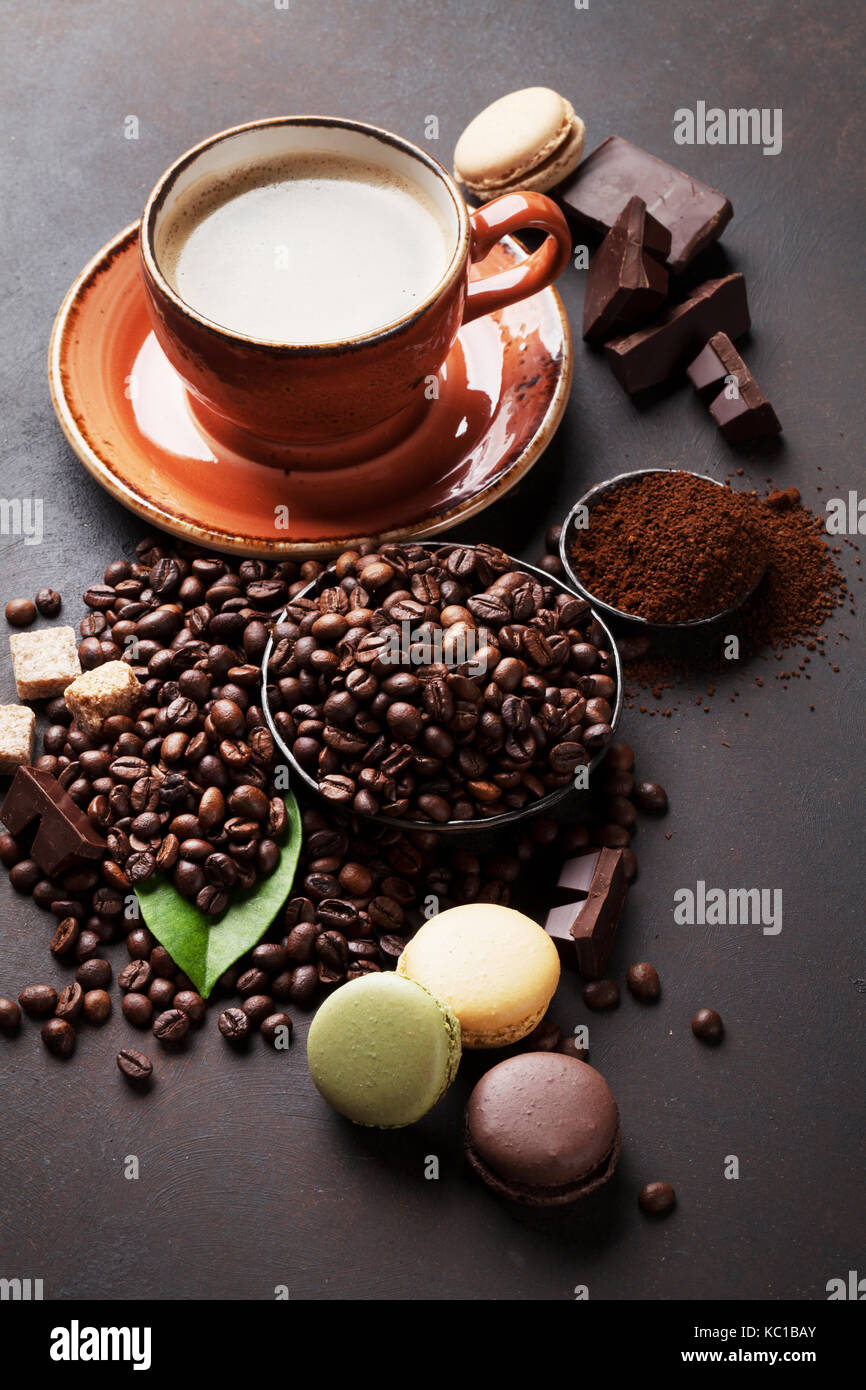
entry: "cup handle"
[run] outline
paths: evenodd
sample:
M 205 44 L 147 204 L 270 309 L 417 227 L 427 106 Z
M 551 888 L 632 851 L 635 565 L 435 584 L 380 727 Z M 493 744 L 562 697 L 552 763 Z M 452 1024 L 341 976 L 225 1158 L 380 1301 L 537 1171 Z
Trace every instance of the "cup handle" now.
M 572 241 L 566 218 L 555 202 L 540 193 L 515 191 L 497 198 L 470 213 L 471 231 L 470 261 L 474 263 L 483 260 L 499 240 L 507 234 L 527 228 L 537 228 L 548 233 L 542 245 L 526 260 L 469 284 L 463 318 L 465 324 L 538 292 L 550 285 L 563 271 L 571 259 Z

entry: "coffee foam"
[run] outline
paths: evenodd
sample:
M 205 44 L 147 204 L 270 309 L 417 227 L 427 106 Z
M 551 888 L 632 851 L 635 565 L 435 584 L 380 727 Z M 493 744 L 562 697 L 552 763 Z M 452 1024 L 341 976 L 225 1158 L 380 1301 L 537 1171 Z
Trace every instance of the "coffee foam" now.
M 407 199 L 410 204 L 421 208 L 438 231 L 436 254 L 427 258 L 436 265 L 416 299 L 430 292 L 446 270 L 453 250 L 454 232 L 445 213 L 414 179 L 371 161 L 323 150 L 275 157 L 247 166 L 237 166 L 218 175 L 203 176 L 180 194 L 158 219 L 155 241 L 156 261 L 175 292 L 184 298 L 182 260 L 191 240 L 207 220 L 238 200 L 262 190 L 279 191 L 297 186 L 300 192 L 321 187 L 324 182 L 346 185 L 346 199 L 350 205 L 352 187 L 372 190 Z M 347 252 L 351 249 L 353 226 L 348 219 L 344 229 Z M 209 317 L 205 310 L 190 299 L 191 306 Z M 339 219 L 342 212 L 337 208 L 332 217 Z M 296 341 L 317 341 L 306 337 Z M 284 341 L 282 334 L 273 341 Z M 371 327 L 384 326 L 384 321 Z

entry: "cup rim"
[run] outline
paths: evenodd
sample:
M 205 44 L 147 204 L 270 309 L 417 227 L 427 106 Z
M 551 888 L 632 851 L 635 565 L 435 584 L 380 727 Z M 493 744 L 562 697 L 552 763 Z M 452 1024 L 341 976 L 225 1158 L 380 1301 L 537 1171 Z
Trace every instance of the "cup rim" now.
M 415 323 L 448 289 L 465 268 L 470 244 L 469 211 L 452 177 L 440 162 L 407 139 L 375 125 L 346 118 L 320 115 L 296 115 L 264 118 L 240 124 L 218 132 L 186 150 L 162 174 L 148 196 L 141 219 L 140 250 L 145 269 L 161 295 L 170 301 L 177 312 L 222 339 L 284 355 L 314 356 L 331 354 L 336 351 L 366 347 L 395 337 Z M 443 183 L 452 200 L 458 221 L 457 241 L 446 270 L 426 298 L 406 314 L 367 334 L 320 343 L 299 344 L 259 338 L 228 328 L 201 314 L 176 293 L 159 267 L 154 248 L 155 223 L 176 178 L 204 152 L 223 141 L 246 131 L 280 126 L 318 126 L 356 131 L 390 145 L 423 165 Z

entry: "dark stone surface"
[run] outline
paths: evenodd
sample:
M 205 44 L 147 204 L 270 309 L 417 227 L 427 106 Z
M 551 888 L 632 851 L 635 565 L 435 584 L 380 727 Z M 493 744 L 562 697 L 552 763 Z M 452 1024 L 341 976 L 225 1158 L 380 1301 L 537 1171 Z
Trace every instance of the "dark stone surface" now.
M 775 662 L 727 678 L 749 696 L 729 704 L 724 682 L 707 715 L 687 699 L 673 720 L 626 715 L 621 732 L 637 748 L 639 772 L 668 786 L 670 817 L 642 825 L 636 845 L 642 865 L 611 967 L 621 981 L 630 962 L 649 958 L 662 975 L 662 1001 L 591 1018 L 591 1055 L 620 1103 L 625 1144 L 617 1179 L 580 1208 L 539 1212 L 505 1206 L 470 1175 L 460 1152 L 460 1106 L 484 1062 L 470 1057 L 445 1104 L 413 1130 L 388 1135 L 354 1129 L 326 1110 L 308 1081 L 304 1021 L 288 1055 L 257 1044 L 245 1058 L 227 1050 L 211 1019 L 186 1054 L 168 1058 L 153 1043 L 153 1094 L 132 1095 L 114 1065 L 117 1048 L 139 1043 L 117 1010 L 103 1030 L 83 1030 L 73 1062 L 48 1057 L 31 1023 L 0 1047 L 3 1160 L 0 1188 L 0 1275 L 44 1277 L 46 1298 L 271 1298 L 281 1284 L 296 1298 L 570 1299 L 584 1283 L 593 1299 L 825 1297 L 826 1281 L 862 1264 L 864 963 L 862 895 L 862 622 L 841 613 L 840 675 L 813 661 L 811 682 L 773 680 Z M 63 619 L 78 622 L 81 590 L 140 536 L 139 523 L 101 492 L 73 457 L 53 418 L 43 363 L 53 316 L 68 285 L 94 251 L 137 214 L 155 177 L 185 147 L 223 126 L 282 111 L 326 112 L 368 119 L 423 143 L 425 117 L 438 114 L 444 163 L 464 123 L 494 96 L 536 82 L 562 89 L 588 124 L 588 149 L 616 130 L 726 191 L 736 210 L 718 264 L 746 272 L 755 326 L 745 356 L 786 427 L 782 448 L 763 457 L 733 454 L 688 386 L 639 410 L 578 340 L 572 403 L 555 443 L 518 495 L 464 528 L 467 539 L 490 538 L 530 559 L 582 488 L 628 466 L 676 463 L 721 475 L 740 465 L 743 485 L 796 484 L 813 507 L 862 483 L 863 320 L 852 312 L 863 274 L 861 164 L 866 132 L 858 69 L 863 10 L 852 0 L 762 0 L 727 11 L 709 0 L 590 3 L 378 3 L 199 0 L 143 6 L 91 0 L 61 7 L 8 2 L 2 64 L 5 96 L 2 495 L 45 498 L 45 544 L 0 537 L 2 600 L 51 584 L 64 593 Z M 754 147 L 678 148 L 672 138 L 674 110 L 697 102 L 784 108 L 784 151 L 773 159 Z M 709 885 L 782 887 L 784 931 L 674 926 L 673 891 L 703 878 Z M 11 893 L 0 883 L 0 994 L 67 976 L 47 954 L 51 919 Z M 652 1179 L 675 1184 L 679 1207 L 663 1224 L 640 1216 L 636 1193 Z M 723 1046 L 710 1051 L 694 1039 L 688 1022 L 699 1006 L 717 1007 L 727 1024 Z M 553 1014 L 567 1030 L 586 1018 L 574 978 L 563 980 Z M 560 286 L 577 330 L 583 274 L 570 270 Z M 138 142 L 123 139 L 123 119 L 133 113 L 142 124 Z M 0 677 L 0 699 L 15 698 L 8 659 Z M 424 1181 L 425 1155 L 440 1160 L 440 1181 Z M 724 1179 L 726 1155 L 739 1157 L 739 1181 Z M 124 1177 L 125 1156 L 138 1155 L 140 1179 Z

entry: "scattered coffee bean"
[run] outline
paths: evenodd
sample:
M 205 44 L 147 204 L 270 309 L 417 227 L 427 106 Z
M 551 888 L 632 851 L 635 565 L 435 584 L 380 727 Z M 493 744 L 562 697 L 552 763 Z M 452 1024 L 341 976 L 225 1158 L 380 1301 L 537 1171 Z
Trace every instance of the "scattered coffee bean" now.
M 589 982 L 583 987 L 582 996 L 587 1007 L 595 1011 L 606 1011 L 618 1007 L 620 1000 L 620 994 L 619 987 L 613 979 L 603 979 Z
M 190 989 L 182 989 L 175 994 L 172 1002 L 173 1008 L 182 1011 L 189 1019 L 192 1026 L 198 1026 L 204 1021 L 206 1010 L 205 1002 L 197 991 Z
M 90 957 L 79 965 L 76 971 L 76 979 L 85 991 L 96 990 L 104 990 L 110 983 L 112 976 L 111 966 L 107 960 L 97 957 Z
M 662 1182 L 653 1182 L 644 1186 L 638 1194 L 638 1203 L 641 1211 L 649 1215 L 663 1215 L 672 1210 L 676 1202 L 676 1196 L 674 1188 L 669 1184 Z
M 706 1043 L 715 1044 L 720 1042 L 724 1033 L 724 1025 L 721 1017 L 715 1010 L 708 1008 L 701 1008 L 693 1017 L 691 1021 L 691 1027 L 695 1036 Z
M 23 1010 L 32 1018 L 46 1018 L 54 1013 L 58 1000 L 58 995 L 55 989 L 47 985 L 33 985 L 24 988 L 18 995 L 18 1002 Z
M 144 1089 L 149 1085 L 153 1072 L 153 1065 L 149 1058 L 139 1050 L 131 1048 L 122 1048 L 116 1056 L 116 1063 L 125 1080 L 134 1087 Z
M 0 1032 L 7 1036 L 13 1036 L 19 1031 L 21 1020 L 21 1010 L 15 1001 L 0 996 Z
M 291 1041 L 293 1029 L 292 1019 L 282 1011 L 267 1015 L 260 1023 L 260 1031 L 268 1043 L 280 1049 L 285 1048 Z
M 38 590 L 35 596 L 35 605 L 41 615 L 47 618 L 54 618 L 59 614 L 62 604 L 61 595 L 51 588 L 46 587 Z
M 172 1047 L 179 1045 L 187 1036 L 190 1026 L 190 1019 L 184 1011 L 178 1008 L 173 1008 L 160 1013 L 154 1021 L 152 1029 L 153 1036 L 165 1046 Z
M 82 1010 L 84 993 L 80 983 L 76 982 L 64 988 L 60 993 L 55 1010 L 55 1016 L 73 1022 Z
M 51 953 L 59 958 L 67 956 L 74 950 L 80 931 L 80 925 L 77 919 L 73 917 L 66 917 L 59 922 L 49 946 Z
M 144 994 L 131 992 L 123 996 L 121 1007 L 125 1018 L 134 1027 L 143 1028 L 149 1026 L 152 1019 L 154 1007 L 152 1001 Z
M 41 1038 L 47 1050 L 57 1057 L 64 1059 L 71 1057 L 75 1049 L 76 1039 L 76 1032 L 72 1024 L 62 1018 L 55 1017 L 47 1020 L 41 1027 Z
M 562 1040 L 562 1031 L 552 1020 L 544 1018 L 522 1041 L 524 1046 L 533 1051 L 542 1051 L 551 1052 L 557 1050 Z
M 666 813 L 668 808 L 668 800 L 666 791 L 659 783 L 645 781 L 636 784 L 633 795 L 634 800 L 639 809 L 649 814 L 662 815 Z
M 144 993 L 149 987 L 153 978 L 152 970 L 148 961 L 140 959 L 133 959 L 121 970 L 118 976 L 118 986 L 123 993 Z
M 226 1040 L 233 1044 L 238 1045 L 246 1042 L 250 1036 L 251 1026 L 248 1018 L 241 1008 L 232 1007 L 223 1011 L 218 1017 L 218 1027 L 220 1032 Z
M 106 990 L 98 988 L 85 992 L 83 1000 L 83 1013 L 86 1021 L 95 1026 L 102 1026 L 108 1019 L 112 1011 L 112 999 Z
M 660 980 L 656 970 L 649 962 L 640 962 L 629 967 L 627 974 L 627 985 L 634 997 L 643 1001 L 653 1001 L 659 998 L 660 990 Z
M 5 607 L 5 616 L 8 624 L 17 628 L 23 628 L 28 626 L 36 619 L 36 605 L 30 599 L 16 599 L 8 602 Z
M 567 1056 L 573 1057 L 578 1060 L 584 1061 L 588 1055 L 588 1049 L 578 1045 L 574 1036 L 570 1035 L 562 1040 L 562 1042 L 557 1046 L 556 1051 Z

